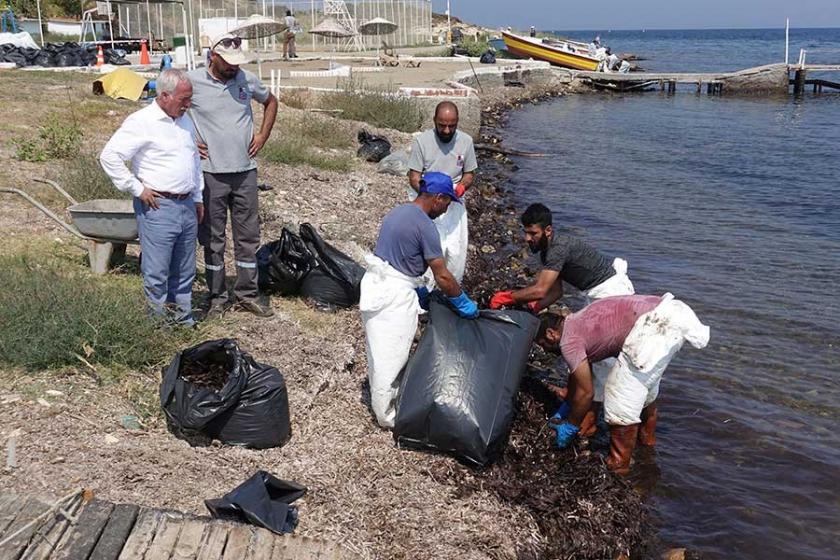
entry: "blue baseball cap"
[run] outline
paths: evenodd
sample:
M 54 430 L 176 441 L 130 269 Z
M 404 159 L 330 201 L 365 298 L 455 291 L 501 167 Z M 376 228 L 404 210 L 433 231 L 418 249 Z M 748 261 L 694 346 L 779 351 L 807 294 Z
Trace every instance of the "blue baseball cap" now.
M 438 172 L 426 172 L 421 178 L 419 188 L 420 194 L 431 194 L 435 195 L 440 194 L 448 196 L 453 201 L 457 203 L 462 203 L 456 194 L 454 188 L 452 180 L 450 176 L 444 173 Z

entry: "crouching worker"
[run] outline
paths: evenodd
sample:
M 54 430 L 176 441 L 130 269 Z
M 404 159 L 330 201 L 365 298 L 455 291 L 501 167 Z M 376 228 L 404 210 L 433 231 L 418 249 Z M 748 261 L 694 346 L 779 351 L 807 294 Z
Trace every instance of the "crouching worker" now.
M 643 295 L 619 296 L 598 300 L 580 311 L 565 317 L 550 313 L 544 315 L 536 341 L 547 351 L 562 354 L 571 372 L 567 400 L 554 415 L 557 443 L 561 449 L 568 447 L 581 430 L 582 424 L 592 424 L 587 418 L 594 400 L 603 401 L 605 419 L 610 429 L 610 452 L 606 465 L 620 475 L 629 472 L 631 456 L 637 441 L 642 445 L 654 446 L 657 415 L 656 401 L 662 376 L 671 359 L 687 340 L 694 348 L 703 348 L 708 344 L 710 329 L 700 322 L 690 307 L 667 293 L 663 297 Z M 592 365 L 609 357 L 617 358 L 606 379 L 594 379 Z
M 423 285 L 423 275 L 428 267 L 432 270 L 437 287 L 445 294 L 459 315 L 466 318 L 478 317 L 478 307 L 463 291 L 445 263 L 439 234 L 433 220 L 444 214 L 451 203 L 461 203 L 455 192 L 451 178 L 447 174 L 431 172 L 424 175 L 420 181 L 419 195 L 413 202 L 401 205 L 390 211 L 383 220 L 374 253 L 366 258 L 368 266 L 361 283 L 360 309 L 365 330 L 368 368 L 372 408 L 380 425 L 387 428 L 393 427 L 395 418 L 395 406 L 401 372 L 408 360 L 411 346 L 416 332 L 421 307 L 428 307 L 429 293 Z

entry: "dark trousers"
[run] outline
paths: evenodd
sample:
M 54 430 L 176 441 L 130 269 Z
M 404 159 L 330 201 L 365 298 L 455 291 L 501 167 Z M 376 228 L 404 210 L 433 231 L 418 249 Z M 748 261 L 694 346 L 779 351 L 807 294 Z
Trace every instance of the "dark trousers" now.
M 204 260 L 211 305 L 227 302 L 228 296 L 225 280 L 225 262 L 226 232 L 228 209 L 231 215 L 236 273 L 234 300 L 252 300 L 258 298 L 256 254 L 260 239 L 258 207 L 257 170 L 238 173 L 204 173 L 205 185 L 203 195 L 205 207 L 205 220 L 199 227 L 199 240 L 204 248 Z

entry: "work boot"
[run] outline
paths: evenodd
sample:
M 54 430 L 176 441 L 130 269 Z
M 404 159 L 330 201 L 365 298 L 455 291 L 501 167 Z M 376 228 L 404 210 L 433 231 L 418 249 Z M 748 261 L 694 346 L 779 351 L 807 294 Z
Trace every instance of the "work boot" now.
M 237 311 L 243 311 L 251 313 L 256 316 L 265 318 L 267 317 L 271 317 L 275 314 L 270 307 L 262 305 L 258 302 L 254 300 L 239 300 L 234 307 Z
M 633 424 L 628 426 L 610 425 L 609 429 L 610 435 L 610 452 L 606 462 L 608 468 L 617 474 L 623 476 L 628 475 L 633 449 L 634 451 L 639 430 L 639 424 Z
M 655 431 L 657 420 L 657 405 L 655 401 L 643 409 L 640 416 L 642 422 L 639 429 L 638 438 L 638 443 L 643 446 L 653 447 L 656 443 L 656 438 Z

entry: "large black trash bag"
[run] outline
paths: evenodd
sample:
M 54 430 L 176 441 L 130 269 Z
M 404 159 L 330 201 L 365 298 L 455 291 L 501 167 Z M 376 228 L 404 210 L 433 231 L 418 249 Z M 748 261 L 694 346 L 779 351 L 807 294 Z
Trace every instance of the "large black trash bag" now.
M 290 504 L 305 494 L 308 489 L 296 483 L 279 479 L 264 471 L 259 471 L 222 498 L 205 500 L 205 504 L 213 518 L 251 524 L 268 529 L 276 533 L 291 533 L 298 524 L 297 508 Z
M 358 132 L 357 139 L 361 145 L 357 152 L 357 156 L 366 161 L 373 162 L 378 162 L 390 154 L 391 144 L 386 138 L 372 135 L 364 129 Z
M 160 391 L 161 405 L 166 416 L 168 428 L 175 436 L 186 440 L 192 445 L 209 445 L 214 438 L 228 444 L 260 449 L 283 446 L 291 437 L 288 397 L 283 376 L 275 368 L 258 363 L 231 339 L 220 339 L 205 342 L 180 352 L 164 370 Z
M 305 223 L 300 226 L 300 236 L 306 244 L 315 260 L 315 265 L 303 280 L 300 293 L 321 305 L 330 308 L 335 307 L 348 308 L 358 303 L 360 296 L 360 286 L 365 270 L 351 258 L 325 242 L 311 224 Z
M 532 342 L 539 325 L 538 319 L 529 313 L 518 311 L 482 311 L 479 319 L 471 320 L 461 318 L 445 304 L 433 298 L 430 305 L 429 322 L 416 350 L 407 364 L 401 384 L 393 433 L 398 444 L 449 452 L 470 463 L 480 466 L 486 465 L 497 455 L 506 439 L 515 411 L 516 396 L 521 378 L 525 370 Z
M 299 294 L 303 279 L 310 272 L 314 260 L 301 237 L 285 228 L 283 228 L 279 239 L 265 244 L 257 251 L 258 281 L 260 289 L 265 292 L 286 296 Z
M 480 63 L 487 64 L 496 64 L 496 57 L 493 51 L 489 50 L 481 55 L 480 59 Z

